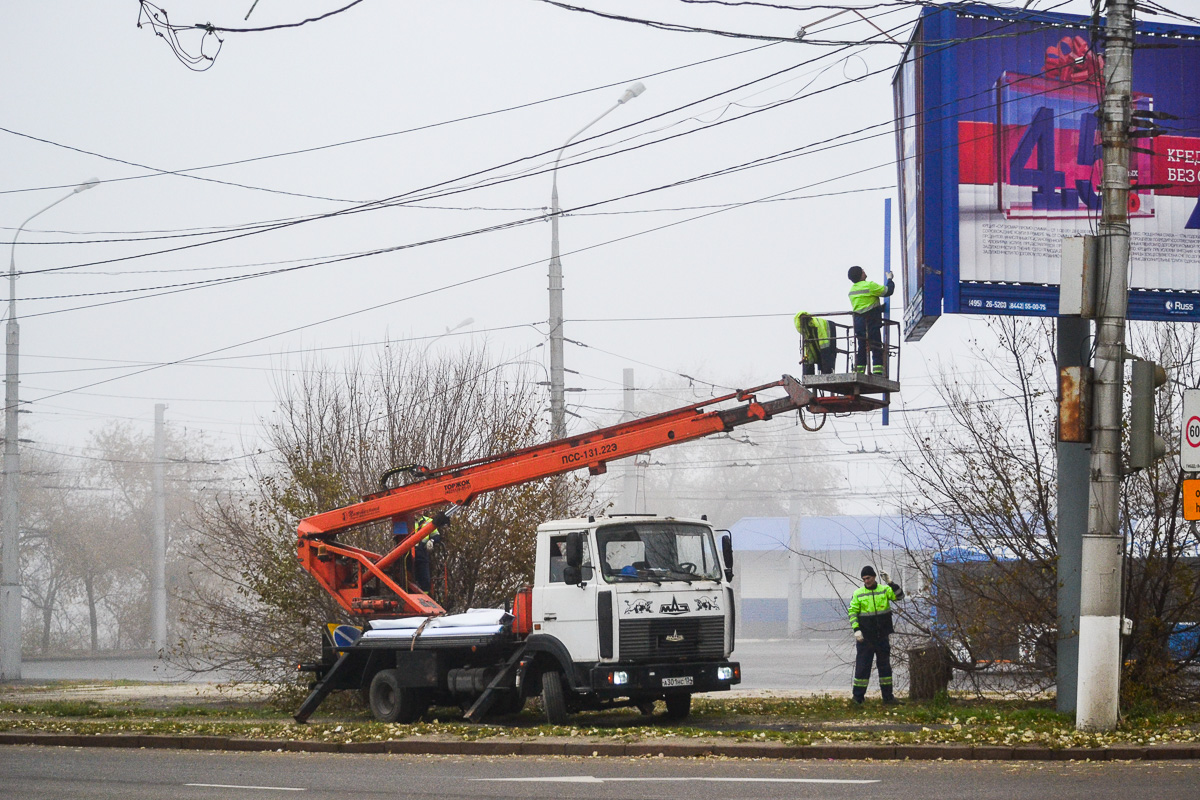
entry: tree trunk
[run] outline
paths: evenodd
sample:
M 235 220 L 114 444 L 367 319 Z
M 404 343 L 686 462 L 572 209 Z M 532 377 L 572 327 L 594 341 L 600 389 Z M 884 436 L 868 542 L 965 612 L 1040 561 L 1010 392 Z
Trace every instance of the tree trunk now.
M 50 587 L 47 590 L 42 609 L 42 626 L 41 651 L 43 655 L 49 651 L 50 637 L 53 615 L 54 604 L 57 592 L 57 581 L 52 578 Z
M 911 700 L 932 700 L 939 694 L 947 691 L 953 672 L 949 650 L 943 646 L 933 642 L 923 647 L 910 649 L 907 653 L 909 662 L 909 696 Z
M 90 647 L 91 653 L 95 654 L 98 649 L 98 628 L 97 611 L 94 584 L 94 579 L 89 576 L 84 581 L 88 601 L 90 632 Z

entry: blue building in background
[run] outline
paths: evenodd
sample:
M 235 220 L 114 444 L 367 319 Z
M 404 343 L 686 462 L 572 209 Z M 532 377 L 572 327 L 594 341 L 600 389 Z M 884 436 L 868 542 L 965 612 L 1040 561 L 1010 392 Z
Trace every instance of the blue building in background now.
M 739 635 L 748 638 L 818 638 L 843 634 L 848 628 L 846 609 L 852 592 L 861 584 L 859 573 L 866 563 L 888 572 L 913 596 L 925 589 L 917 564 L 929 550 L 921 537 L 897 517 L 833 516 L 828 517 L 744 517 L 731 527 L 736 561 L 736 584 L 739 600 Z

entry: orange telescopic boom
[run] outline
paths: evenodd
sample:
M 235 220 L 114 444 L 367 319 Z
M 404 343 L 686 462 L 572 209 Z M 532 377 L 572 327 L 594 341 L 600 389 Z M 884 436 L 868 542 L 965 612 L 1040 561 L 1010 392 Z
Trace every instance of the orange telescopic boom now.
M 659 448 L 696 439 L 790 411 L 806 408 L 818 414 L 880 409 L 887 402 L 859 395 L 815 395 L 789 375 L 781 380 L 707 400 L 678 409 L 511 452 L 433 470 L 422 469 L 414 482 L 366 496 L 361 502 L 309 517 L 299 523 L 298 556 L 302 565 L 350 614 L 366 617 L 442 614 L 444 610 L 424 592 L 401 586 L 390 570 L 439 524 L 483 493 L 585 468 L 593 474 L 604 474 L 608 461 L 625 458 Z M 398 542 L 390 552 L 382 554 L 337 543 L 338 535 L 356 526 L 411 515 L 418 510 L 451 506 Z M 781 387 L 785 396 L 759 401 L 759 393 Z M 732 401 L 737 404 L 724 408 L 713 408 Z

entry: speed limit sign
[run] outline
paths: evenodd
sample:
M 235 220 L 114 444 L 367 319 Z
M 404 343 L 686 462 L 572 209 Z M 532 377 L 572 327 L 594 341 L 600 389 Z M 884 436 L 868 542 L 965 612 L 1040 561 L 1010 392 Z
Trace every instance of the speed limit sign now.
M 1188 389 L 1184 391 L 1183 408 L 1183 428 L 1180 440 L 1180 469 L 1186 472 L 1200 472 L 1200 389 Z

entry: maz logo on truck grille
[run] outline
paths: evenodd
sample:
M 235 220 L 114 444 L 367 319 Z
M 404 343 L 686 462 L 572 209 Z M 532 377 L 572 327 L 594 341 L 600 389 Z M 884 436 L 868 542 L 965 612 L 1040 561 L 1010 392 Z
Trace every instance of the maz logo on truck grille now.
M 671 604 L 662 604 L 659 609 L 660 613 L 664 614 L 675 615 L 687 613 L 691 610 L 687 603 L 679 603 L 673 595 Z

